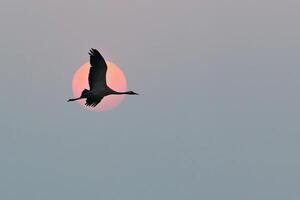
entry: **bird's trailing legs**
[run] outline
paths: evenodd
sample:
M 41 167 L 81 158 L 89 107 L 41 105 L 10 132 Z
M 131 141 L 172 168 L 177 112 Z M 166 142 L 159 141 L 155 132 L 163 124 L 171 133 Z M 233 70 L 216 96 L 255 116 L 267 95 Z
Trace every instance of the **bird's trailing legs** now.
M 78 98 L 68 99 L 68 102 L 73 101 L 79 100 L 84 98 L 80 97 Z

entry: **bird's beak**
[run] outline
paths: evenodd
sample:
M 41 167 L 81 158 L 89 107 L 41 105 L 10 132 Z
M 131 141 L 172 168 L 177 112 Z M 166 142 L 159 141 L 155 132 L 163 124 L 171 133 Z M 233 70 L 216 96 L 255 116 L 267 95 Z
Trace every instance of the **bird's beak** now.
M 134 93 L 134 95 L 140 95 L 138 93 Z

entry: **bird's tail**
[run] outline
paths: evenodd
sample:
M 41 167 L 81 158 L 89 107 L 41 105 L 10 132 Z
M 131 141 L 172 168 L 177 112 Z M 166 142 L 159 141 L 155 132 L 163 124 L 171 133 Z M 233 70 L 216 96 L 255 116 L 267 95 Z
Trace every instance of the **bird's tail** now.
M 73 101 L 79 100 L 85 98 L 87 98 L 87 93 L 90 91 L 86 89 L 85 88 L 82 92 L 80 97 L 71 99 L 68 99 L 68 102 Z
M 81 94 L 81 97 L 85 97 L 86 95 L 89 91 L 90 90 L 84 89 Z

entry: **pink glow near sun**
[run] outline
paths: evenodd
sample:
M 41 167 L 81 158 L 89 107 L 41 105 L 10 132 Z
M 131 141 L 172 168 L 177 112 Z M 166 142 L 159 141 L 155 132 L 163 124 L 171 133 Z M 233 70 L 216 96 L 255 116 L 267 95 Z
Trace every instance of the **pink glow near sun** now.
M 106 76 L 108 86 L 117 91 L 126 91 L 127 87 L 127 83 L 126 78 L 124 74 L 120 68 L 115 64 L 109 61 L 106 61 L 108 68 Z M 88 80 L 88 75 L 90 67 L 90 63 L 85 63 L 76 71 L 73 77 L 72 84 L 72 86 L 73 94 L 75 98 L 80 96 L 84 88 L 89 89 Z M 124 95 L 109 95 L 104 98 L 95 108 L 85 107 L 90 110 L 97 111 L 106 111 L 116 107 L 117 105 L 121 103 L 124 98 Z M 77 101 L 84 106 L 85 102 L 85 99 Z

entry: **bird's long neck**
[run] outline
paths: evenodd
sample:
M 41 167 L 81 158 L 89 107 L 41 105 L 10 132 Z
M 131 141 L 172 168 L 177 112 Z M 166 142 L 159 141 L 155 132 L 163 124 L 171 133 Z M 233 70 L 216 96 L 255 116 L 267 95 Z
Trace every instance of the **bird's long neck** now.
M 112 95 L 113 94 L 120 95 L 126 94 L 130 94 L 130 92 L 128 91 L 123 92 L 113 91 Z

